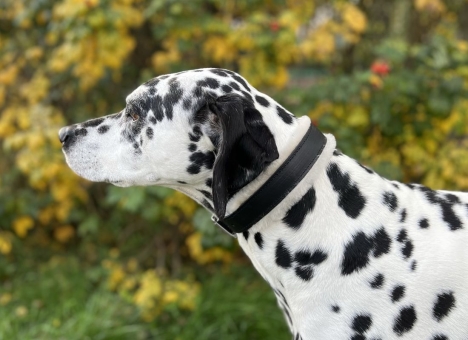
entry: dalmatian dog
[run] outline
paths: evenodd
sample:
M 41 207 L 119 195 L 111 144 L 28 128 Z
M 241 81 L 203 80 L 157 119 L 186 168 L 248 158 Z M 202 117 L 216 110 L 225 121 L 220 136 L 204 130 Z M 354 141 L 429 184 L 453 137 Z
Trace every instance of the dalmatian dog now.
M 239 243 L 258 271 L 273 289 L 295 340 L 326 339 L 395 339 L 468 340 L 468 193 L 431 190 L 425 186 L 390 181 L 337 150 L 334 136 L 325 134 L 326 144 L 313 166 L 281 202 L 247 231 L 237 234 Z M 270 178 L 297 146 L 310 127 L 309 117 L 297 118 L 268 96 L 258 91 L 239 75 L 231 71 L 219 69 L 199 69 L 157 77 L 143 84 L 126 98 L 126 106 L 121 112 L 62 128 L 59 133 L 67 163 L 75 173 L 91 181 L 111 183 L 120 187 L 158 185 L 183 192 L 220 218 L 233 213 Z

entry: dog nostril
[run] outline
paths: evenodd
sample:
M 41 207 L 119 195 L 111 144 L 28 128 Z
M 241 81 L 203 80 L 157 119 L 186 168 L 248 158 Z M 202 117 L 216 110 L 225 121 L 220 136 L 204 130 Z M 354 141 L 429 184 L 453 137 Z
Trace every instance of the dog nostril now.
M 69 129 L 68 127 L 64 127 L 60 129 L 58 135 L 59 135 L 59 139 L 61 143 L 64 143 L 67 139 L 69 136 Z

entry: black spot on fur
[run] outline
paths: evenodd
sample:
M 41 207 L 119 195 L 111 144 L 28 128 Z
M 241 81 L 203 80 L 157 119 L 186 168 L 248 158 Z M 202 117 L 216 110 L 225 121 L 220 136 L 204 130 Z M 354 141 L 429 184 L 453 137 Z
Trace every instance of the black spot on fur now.
M 455 300 L 454 293 L 450 291 L 451 292 L 447 292 L 443 293 L 437 295 L 437 299 L 434 305 L 433 310 L 433 315 L 435 319 L 439 322 L 449 314 L 451 310 L 455 307 Z
M 402 249 L 402 253 L 405 259 L 407 259 L 412 256 L 411 255 L 414 248 L 414 247 L 411 241 L 407 240 L 409 241 L 406 241 L 403 248 Z
M 98 133 L 102 134 L 106 133 L 109 129 L 110 128 L 109 125 L 103 125 L 98 128 Z
M 200 192 L 207 198 L 211 200 L 213 199 L 212 196 L 213 195 L 209 192 L 205 190 L 197 190 Z
M 152 101 L 151 104 L 151 109 L 153 112 L 155 119 L 160 122 L 162 121 L 164 117 L 163 104 L 163 99 L 160 95 L 156 95 Z M 153 124 L 157 123 L 155 122 L 150 117 L 150 120 Z
M 194 126 L 193 130 L 193 134 L 197 136 L 202 136 L 203 134 L 201 130 L 200 126 L 196 125 L 198 126 Z
M 238 84 L 234 82 L 230 82 L 230 83 L 229 85 L 233 88 L 238 91 L 240 91 L 240 88 Z
M 207 87 L 212 89 L 216 89 L 219 88 L 220 84 L 218 80 L 214 78 L 208 77 L 203 80 L 201 80 L 197 81 L 197 86 L 203 87 Z
M 445 197 L 447 201 L 453 204 L 460 204 L 461 202 L 458 196 L 457 196 L 453 194 L 446 194 Z
M 345 247 L 344 256 L 341 267 L 341 271 L 342 275 L 348 275 L 365 267 L 369 262 L 369 256 L 371 251 L 373 247 L 373 243 L 371 238 L 367 237 L 363 232 L 359 232 L 354 235 L 352 239 Z
M 245 231 L 242 233 L 246 241 L 248 240 L 249 236 L 249 232 L 247 231 Z
M 463 224 L 459 218 L 453 210 L 453 201 L 458 201 L 458 197 L 451 194 L 449 194 L 444 197 L 438 196 L 437 192 L 423 186 L 420 186 L 419 189 L 424 193 L 426 197 L 429 202 L 440 207 L 442 211 L 442 215 L 443 219 L 449 226 L 450 230 L 455 231 L 463 228 Z M 448 200 L 447 197 L 448 195 L 450 195 Z
M 189 137 L 190 141 L 194 142 L 198 142 L 200 140 L 201 136 L 198 136 L 191 133 L 189 133 Z
M 207 186 L 211 188 L 212 186 L 212 178 L 208 178 L 205 183 L 206 185 Z
M 417 320 L 417 317 L 416 312 L 414 307 L 413 305 L 402 308 L 399 313 L 396 317 L 394 323 L 393 330 L 396 334 L 400 336 L 409 331 L 413 328 L 414 325 Z
M 201 98 L 203 95 L 203 91 L 201 87 L 197 86 L 196 86 L 192 92 L 192 96 L 197 98 Z
M 411 264 L 411 268 L 410 266 L 411 271 L 415 271 L 417 267 L 417 261 L 415 260 L 413 260 Z
M 306 193 L 303 197 L 290 208 L 283 219 L 283 222 L 288 226 L 296 230 L 300 228 L 307 214 L 313 211 L 316 201 L 316 197 L 315 190 L 312 186 Z
M 377 289 L 382 287 L 384 283 L 384 275 L 380 273 L 376 275 L 370 283 L 370 285 L 373 289 Z
M 340 312 L 340 307 L 336 305 L 334 305 L 331 307 L 333 312 L 338 313 Z
M 342 173 L 337 164 L 333 163 L 327 168 L 327 173 L 334 190 L 339 194 L 338 203 L 339 207 L 343 209 L 347 216 L 353 218 L 357 218 L 365 207 L 366 200 L 356 185 L 351 183 L 350 177 L 348 173 Z
M 210 202 L 209 202 L 205 199 L 203 199 L 202 204 L 204 207 L 210 211 L 214 211 L 214 210 Z
M 232 78 L 236 80 L 238 82 L 249 92 L 250 92 L 250 90 L 246 82 L 239 76 L 234 74 L 233 76 L 232 74 Z
M 183 101 L 183 107 L 185 110 L 189 110 L 191 108 L 192 104 L 192 102 L 191 98 L 185 98 Z
M 275 256 L 276 264 L 281 267 L 286 269 L 291 267 L 292 257 L 291 259 L 291 254 L 284 244 L 282 240 L 278 240 L 278 243 L 277 243 Z
M 360 334 L 355 334 L 349 339 L 352 340 L 366 340 L 366 337 L 364 335 Z
M 164 96 L 163 103 L 164 111 L 167 118 L 167 119 L 172 120 L 173 114 L 173 108 L 178 102 L 182 97 L 184 91 L 180 88 L 180 84 L 175 81 L 169 85 L 169 92 Z
M 300 264 L 302 266 L 310 265 L 312 264 L 317 265 L 321 263 L 325 260 L 326 260 L 327 256 L 324 252 L 320 250 L 316 250 L 313 254 L 308 251 L 304 250 L 302 250 L 295 253 L 294 260 Z
M 215 157 L 213 153 L 214 152 L 206 152 L 206 153 L 199 151 L 195 152 L 194 152 L 190 155 L 189 159 L 192 163 L 187 169 L 188 173 L 195 174 L 200 172 L 202 166 L 204 166 L 208 169 L 212 169 L 214 163 Z
M 228 77 L 228 74 L 224 71 L 220 69 L 212 69 L 209 71 L 219 76 L 226 77 Z
M 365 166 L 358 162 L 358 165 L 362 168 L 367 172 L 370 174 L 374 174 L 374 171 Z
M 440 203 L 440 205 L 442 209 L 443 216 L 443 220 L 447 223 L 452 231 L 458 230 L 463 228 L 463 225 L 461 221 L 458 216 L 457 216 L 453 210 L 451 205 L 447 203 Z
M 253 99 L 251 95 L 248 92 L 241 90 L 242 93 L 247 100 L 253 103 Z
M 449 340 L 449 338 L 445 335 L 441 334 L 437 334 L 433 336 L 431 340 Z
M 178 77 L 176 76 L 171 77 L 168 81 L 168 84 L 172 84 L 176 82 L 178 79 Z
M 192 133 L 189 133 L 189 137 L 190 141 L 194 142 L 198 142 L 203 134 L 200 127 L 197 124 L 193 129 Z
M 189 144 L 188 150 L 191 152 L 193 152 L 197 150 L 197 145 L 193 143 Z
M 397 236 L 397 241 L 402 243 L 406 241 L 408 239 L 407 236 L 407 231 L 405 229 L 401 229 L 398 235 Z
M 161 80 L 157 78 L 153 78 L 149 80 L 142 85 L 144 85 L 149 87 L 153 87 L 159 83 L 160 81 Z
M 261 234 L 262 233 L 256 232 L 254 235 L 254 237 L 255 241 L 260 249 L 264 248 L 263 247 L 263 242 L 264 244 L 263 238 Z
M 87 135 L 87 131 L 86 128 L 79 128 L 74 130 L 74 135 L 77 136 L 85 136 Z
M 401 212 L 400 219 L 400 223 L 404 223 L 406 220 L 407 214 L 406 209 L 403 209 Z
M 393 303 L 397 302 L 404 296 L 405 292 L 405 287 L 401 285 L 398 285 L 392 290 L 391 295 L 391 300 Z
M 388 192 L 388 191 L 383 194 L 383 203 L 387 206 L 388 206 L 391 212 L 394 212 L 398 206 L 398 201 L 396 195 L 392 192 Z
M 187 182 L 183 181 L 178 181 L 180 180 L 176 181 L 181 184 L 187 184 Z
M 277 107 L 277 113 L 280 118 L 287 124 L 291 124 L 293 121 L 293 120 L 292 116 L 288 113 L 282 107 L 278 106 Z
M 373 238 L 374 244 L 374 251 L 373 255 L 376 257 L 379 257 L 383 255 L 383 254 L 387 254 L 390 250 L 391 241 L 390 237 L 387 233 L 383 227 L 376 232 L 376 233 Z
M 367 265 L 370 259 L 370 254 L 373 250 L 373 256 L 377 258 L 390 251 L 391 241 L 390 237 L 382 226 L 372 237 L 366 236 L 363 232 L 359 232 L 353 236 L 353 240 L 345 246 L 344 258 L 342 264 L 342 274 L 347 275 L 359 270 Z
M 146 130 L 146 134 L 149 139 L 152 139 L 154 134 L 153 129 L 150 127 L 149 126 Z
M 81 125 L 85 128 L 90 127 L 95 127 L 101 124 L 104 120 L 104 118 L 99 118 L 95 119 L 92 119 L 85 122 Z
M 369 329 L 372 324 L 372 320 L 370 316 L 371 315 L 358 315 L 353 318 L 353 319 L 351 327 L 353 330 L 359 334 L 363 334 Z
M 157 122 L 156 117 L 155 119 L 154 115 L 153 115 L 149 117 L 149 121 L 153 124 L 156 124 Z
M 303 267 L 299 266 L 295 268 L 295 272 L 298 277 L 305 281 L 309 281 L 313 276 L 313 269 L 311 266 L 307 266 Z
M 192 175 L 197 174 L 201 171 L 201 167 L 195 164 L 192 164 L 187 167 L 187 172 Z
M 228 85 L 222 85 L 221 89 L 226 93 L 228 93 L 232 92 L 232 88 Z
M 421 219 L 419 222 L 419 224 L 420 228 L 425 229 L 429 228 L 429 223 L 427 218 L 423 218 L 425 219 Z
M 269 107 L 270 103 L 269 102 L 266 98 L 262 96 L 256 95 L 255 98 L 257 102 L 261 105 L 265 107 Z

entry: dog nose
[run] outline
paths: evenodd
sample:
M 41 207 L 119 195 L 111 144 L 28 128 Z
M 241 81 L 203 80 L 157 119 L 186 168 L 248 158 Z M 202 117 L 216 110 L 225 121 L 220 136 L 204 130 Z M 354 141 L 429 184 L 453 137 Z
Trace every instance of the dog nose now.
M 60 142 L 63 143 L 66 141 L 69 136 L 70 129 L 68 128 L 70 127 L 64 127 L 60 129 L 58 133 Z

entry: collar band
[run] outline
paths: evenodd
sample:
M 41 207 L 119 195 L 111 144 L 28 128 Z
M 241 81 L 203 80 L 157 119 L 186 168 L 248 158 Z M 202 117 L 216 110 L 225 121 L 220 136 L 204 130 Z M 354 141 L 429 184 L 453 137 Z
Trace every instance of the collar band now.
M 235 211 L 223 219 L 219 219 L 214 215 L 212 215 L 212 221 L 233 237 L 237 237 L 236 233 L 241 233 L 248 230 L 257 223 L 280 203 L 297 185 L 305 176 L 313 166 L 321 154 L 327 142 L 326 138 L 316 127 L 311 124 L 306 134 L 298 145 L 291 154 L 269 179 L 250 197 Z

